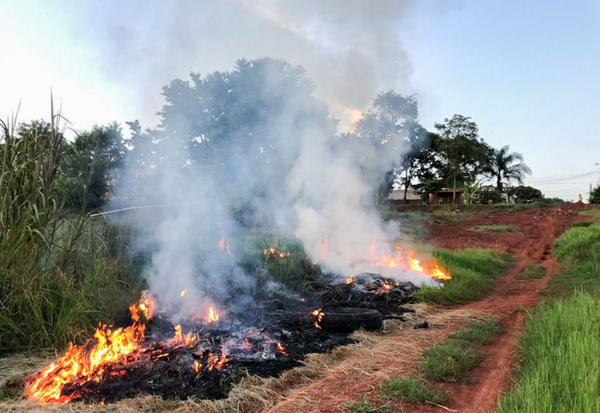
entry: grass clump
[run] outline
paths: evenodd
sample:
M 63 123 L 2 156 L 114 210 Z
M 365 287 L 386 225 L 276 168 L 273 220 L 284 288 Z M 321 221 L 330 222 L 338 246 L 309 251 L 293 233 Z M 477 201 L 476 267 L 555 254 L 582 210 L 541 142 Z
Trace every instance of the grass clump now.
M 381 386 L 381 391 L 386 397 L 395 398 L 399 397 L 411 403 L 421 403 L 425 402 L 442 403 L 449 397 L 446 392 L 434 386 L 420 378 L 410 376 L 412 377 L 400 378 L 392 378 L 383 382 Z
M 420 369 L 428 379 L 445 382 L 455 382 L 464 383 L 468 381 L 468 376 L 471 369 L 481 361 L 483 357 L 478 348 L 482 345 L 490 343 L 496 335 L 500 333 L 503 329 L 500 323 L 494 317 L 487 320 L 468 324 L 465 328 L 458 332 L 453 334 L 445 341 L 428 349 L 424 353 L 425 358 L 420 365 Z
M 362 394 L 359 402 L 354 403 L 350 402 L 345 405 L 346 410 L 352 413 L 393 413 L 396 411 L 386 406 L 377 406 L 372 403 L 366 398 Z
M 479 345 L 489 344 L 497 334 L 503 331 L 503 326 L 494 318 L 490 318 L 485 321 L 471 323 L 466 326 L 466 328 L 458 332 L 452 334 L 450 338 L 468 341 L 474 344 Z
M 451 339 L 437 345 L 429 348 L 424 352 L 425 360 L 421 362 L 420 369 L 428 379 L 445 382 L 456 382 L 463 383 L 467 382 L 469 373 L 472 368 L 482 360 L 482 356 L 477 350 L 475 345 L 467 340 L 455 339 Z
M 482 232 L 515 232 L 517 228 L 515 224 L 501 224 L 489 223 L 487 224 L 480 225 L 472 228 L 473 231 Z
M 530 265 L 524 268 L 518 276 L 517 278 L 522 280 L 531 279 L 536 279 L 543 278 L 546 274 L 546 268 L 538 264 L 533 264 L 535 265 Z
M 453 279 L 445 282 L 442 289 L 436 286 L 423 286 L 416 294 L 416 298 L 445 305 L 462 303 L 475 300 L 483 297 L 491 292 L 493 286 L 494 278 L 503 270 L 509 266 L 513 259 L 510 255 L 491 249 L 468 248 L 463 250 L 457 251 L 445 249 L 434 249 L 433 254 L 439 264 L 450 272 Z

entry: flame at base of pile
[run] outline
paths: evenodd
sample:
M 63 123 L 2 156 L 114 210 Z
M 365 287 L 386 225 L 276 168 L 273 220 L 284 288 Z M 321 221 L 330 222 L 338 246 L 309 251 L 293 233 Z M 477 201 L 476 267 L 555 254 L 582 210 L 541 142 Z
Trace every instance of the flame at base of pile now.
M 198 326 L 200 332 L 185 331 L 181 325 L 175 325 L 172 338 L 158 341 L 145 339 L 146 321 L 152 317 L 155 305 L 151 299 L 144 296 L 138 303 L 130 307 L 133 323 L 128 327 L 114 328 L 104 325 L 100 325 L 91 339 L 81 346 L 70 345 L 65 354 L 42 370 L 26 379 L 27 384 L 25 392 L 27 397 L 42 403 L 65 403 L 84 398 L 94 398 L 96 393 L 101 394 L 99 388 L 123 377 L 135 370 L 154 371 L 162 369 L 162 364 L 172 362 L 179 367 L 178 376 L 187 376 L 186 380 L 193 380 L 228 366 L 233 357 L 240 360 L 256 360 L 275 359 L 289 356 L 285 346 L 262 331 L 252 328 L 241 329 L 235 332 L 225 332 L 214 338 L 202 325 Z M 218 323 L 219 313 L 211 305 L 207 319 L 207 323 Z M 174 375 L 172 366 L 166 366 L 170 371 Z

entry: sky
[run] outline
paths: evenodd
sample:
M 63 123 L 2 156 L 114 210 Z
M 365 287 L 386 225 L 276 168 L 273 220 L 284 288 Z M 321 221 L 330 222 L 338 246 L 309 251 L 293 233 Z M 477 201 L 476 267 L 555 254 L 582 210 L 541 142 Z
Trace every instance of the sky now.
M 186 78 L 190 71 L 205 74 L 215 70 L 230 70 L 238 58 L 278 57 L 303 66 L 315 84 L 317 96 L 327 102 L 345 129 L 378 93 L 392 88 L 403 94 L 418 94 L 422 124 L 429 129 L 456 113 L 471 117 L 479 125 L 480 135 L 495 148 L 510 144 L 511 150 L 522 153 L 533 172 L 526 183 L 541 189 L 547 196 L 575 199 L 600 181 L 600 125 L 597 121 L 600 110 L 595 98 L 600 95 L 600 1 L 576 0 L 569 2 L 554 0 L 375 0 L 309 0 L 301 2 L 290 0 L 172 0 L 87 1 L 1 0 L 0 41 L 2 45 L 0 115 L 5 120 L 20 106 L 19 121 L 49 116 L 50 92 L 75 130 L 84 130 L 94 125 L 138 119 L 147 127 L 157 123 L 156 113 L 162 105 L 161 88 L 174 78 Z

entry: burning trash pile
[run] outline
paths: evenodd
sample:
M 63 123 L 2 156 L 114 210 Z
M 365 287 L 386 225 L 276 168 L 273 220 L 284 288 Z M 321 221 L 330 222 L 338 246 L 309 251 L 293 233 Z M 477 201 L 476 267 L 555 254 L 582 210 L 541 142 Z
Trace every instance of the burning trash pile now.
M 261 376 L 271 376 L 298 365 L 304 354 L 326 351 L 336 346 L 352 343 L 345 335 L 318 331 L 311 324 L 311 316 L 307 310 L 299 314 L 285 315 L 264 314 L 264 319 L 269 328 L 258 328 L 246 326 L 237 319 L 224 320 L 214 306 L 210 307 L 204 322 L 187 325 L 173 325 L 159 316 L 154 318 L 155 302 L 145 295 L 138 303 L 130 307 L 132 324 L 126 327 L 115 328 L 100 324 L 92 338 L 79 347 L 71 345 L 65 354 L 42 370 L 23 380 L 27 397 L 42 403 L 66 403 L 74 401 L 95 402 L 111 402 L 141 394 L 154 394 L 169 398 L 185 398 L 193 396 L 211 399 L 225 398 L 231 387 L 244 372 Z
M 262 376 L 274 376 L 297 365 L 309 353 L 323 352 L 353 342 L 348 333 L 360 328 L 371 330 L 380 329 L 384 318 L 402 319 L 397 315 L 410 310 L 402 307 L 419 288 L 415 283 L 399 280 L 399 272 L 410 271 L 439 284 L 452 277 L 435 263 L 423 264 L 410 252 L 404 253 L 398 248 L 395 256 L 383 256 L 357 261 L 356 268 L 370 268 L 387 275 L 364 272 L 344 278 L 323 272 L 321 282 L 311 288 L 320 293 L 302 297 L 273 291 L 269 299 L 257 300 L 255 311 L 236 309 L 235 305 L 220 304 L 207 306 L 201 319 L 188 320 L 175 326 L 161 313 L 156 301 L 147 294 L 130 307 L 131 324 L 120 327 L 101 325 L 96 329 L 94 336 L 81 346 L 70 345 L 65 354 L 42 370 L 24 379 L 26 397 L 41 403 L 65 403 L 76 401 L 100 403 L 116 401 L 141 394 L 151 394 L 169 398 L 186 398 L 192 396 L 208 399 L 226 398 L 232 386 L 246 373 Z M 288 254 L 270 247 L 262 252 L 265 256 L 280 259 L 292 257 Z M 188 295 L 185 288 L 180 294 L 182 299 Z M 228 251 L 228 244 L 223 243 L 223 250 Z M 228 308 L 224 314 L 219 308 Z

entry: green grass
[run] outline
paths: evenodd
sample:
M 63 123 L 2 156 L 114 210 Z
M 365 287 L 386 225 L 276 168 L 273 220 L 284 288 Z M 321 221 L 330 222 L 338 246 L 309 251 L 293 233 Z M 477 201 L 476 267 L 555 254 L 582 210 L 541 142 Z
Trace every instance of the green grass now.
M 480 346 L 489 343 L 502 331 L 502 327 L 496 319 L 490 318 L 486 321 L 470 323 L 462 330 L 453 334 L 446 340 L 439 344 L 429 348 L 424 353 L 424 359 L 419 366 L 420 370 L 428 379 L 445 382 L 462 383 L 468 382 L 469 374 L 472 368 L 480 362 L 483 357 L 479 351 Z
M 462 250 L 434 249 L 433 254 L 437 261 L 452 274 L 453 279 L 444 283 L 443 288 L 423 286 L 415 296 L 419 299 L 446 305 L 463 303 L 484 297 L 491 292 L 495 277 L 503 270 L 509 266 L 513 259 L 510 255 L 491 249 L 480 249 L 471 248 Z
M 520 344 L 523 361 L 517 383 L 499 402 L 498 413 L 574 412 L 583 413 L 596 413 L 600 411 L 600 332 L 600 300 L 585 293 L 577 293 L 568 299 L 547 303 L 537 310 L 530 318 Z
M 0 121 L 2 133 L 0 149 L 0 354 L 31 349 L 64 347 L 70 341 L 82 341 L 100 321 L 110 321 L 117 311 L 125 309 L 139 290 L 139 279 L 131 277 L 135 263 L 125 258 L 124 247 L 128 240 L 127 234 L 103 221 L 93 221 L 84 210 L 75 216 L 63 207 L 67 202 L 56 188 L 67 149 L 66 141 L 59 131 L 63 128 L 54 122 L 61 117 L 53 115 L 51 124 L 17 132 L 14 124 L 10 125 Z
M 504 330 L 502 326 L 495 318 L 490 318 L 485 321 L 471 323 L 467 325 L 465 329 L 450 335 L 450 338 L 468 341 L 474 344 L 479 345 L 489 344 L 494 338 L 498 334 Z
M 583 215 L 591 216 L 597 219 L 600 219 L 600 207 L 594 206 L 596 207 L 586 208 L 580 211 L 580 214 Z
M 515 224 L 501 224 L 489 223 L 487 224 L 480 225 L 472 228 L 473 231 L 482 232 L 515 232 L 517 229 Z
M 350 402 L 345 405 L 346 410 L 352 413 L 394 413 L 394 410 L 386 406 L 376 406 L 369 401 L 364 395 L 361 395 L 360 401 L 355 403 Z
M 419 364 L 420 369 L 428 379 L 445 382 L 451 382 L 466 383 L 471 369 L 482 360 L 482 356 L 477 350 L 476 346 L 469 341 L 456 339 L 449 339 L 442 343 L 429 348 L 424 352 L 425 360 Z
M 427 382 L 420 378 L 411 376 L 404 378 L 392 378 L 385 380 L 382 384 L 380 389 L 383 395 L 389 398 L 402 398 L 406 401 L 412 403 L 423 403 L 425 402 L 442 403 L 449 397 L 446 392 Z
M 543 301 L 529 316 L 526 329 L 520 341 L 520 351 L 523 360 L 516 384 L 498 403 L 498 413 L 568 412 L 595 413 L 600 411 L 600 332 L 600 223 L 595 223 L 587 227 L 575 227 L 564 233 L 555 243 L 554 250 L 564 272 L 552 279 Z
M 546 268 L 542 267 L 543 266 L 536 264 L 526 266 L 516 278 L 525 280 L 528 279 L 536 279 L 543 278 L 546 274 Z

